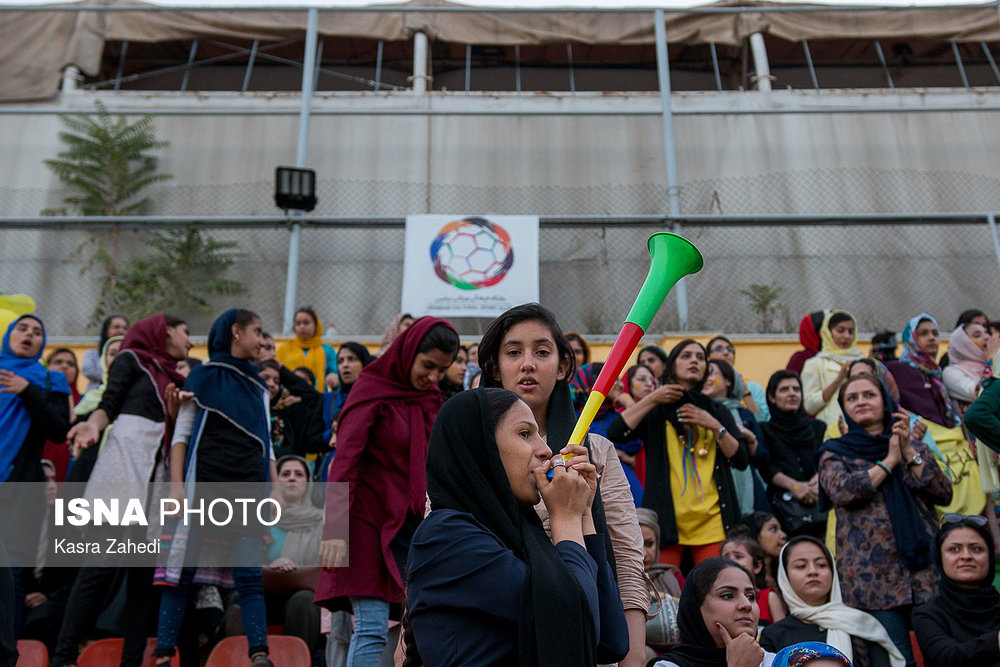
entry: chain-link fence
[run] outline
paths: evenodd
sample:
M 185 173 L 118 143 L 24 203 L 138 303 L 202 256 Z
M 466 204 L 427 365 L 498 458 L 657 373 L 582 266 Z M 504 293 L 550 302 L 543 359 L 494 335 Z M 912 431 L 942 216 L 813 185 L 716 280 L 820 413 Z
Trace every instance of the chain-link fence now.
M 972 212 L 1000 210 L 1000 178 L 996 174 L 941 170 L 929 171 L 854 166 L 849 168 L 819 168 L 693 180 L 679 186 L 682 215 L 800 215 L 806 217 L 830 211 L 851 214 L 927 211 L 932 212 Z M 633 182 L 571 186 L 547 184 L 530 185 L 481 185 L 325 178 L 320 174 L 316 184 L 317 206 L 315 216 L 399 217 L 411 213 L 480 211 L 496 214 L 536 214 L 546 216 L 588 215 L 621 216 L 660 215 L 669 210 L 668 190 L 664 184 Z M 196 185 L 170 182 L 149 188 L 152 215 L 275 215 L 273 180 L 236 183 Z M 69 192 L 59 188 L 0 186 L 3 215 L 37 216 L 44 209 L 58 209 Z
M 993 314 L 1000 313 L 1000 302 L 995 287 L 999 270 L 987 218 L 958 217 L 934 222 L 892 219 L 834 225 L 807 218 L 739 226 L 723 219 L 684 221 L 683 232 L 705 255 L 705 269 L 686 280 L 691 330 L 739 333 L 795 332 L 802 314 L 825 307 L 842 307 L 856 314 L 861 330 L 901 329 L 907 319 L 924 310 L 937 317 L 945 330 L 961 310 L 975 306 Z M 667 223 L 543 221 L 539 240 L 541 301 L 556 311 L 564 328 L 592 334 L 615 334 L 649 268 L 646 239 L 652 232 L 669 230 Z M 377 335 L 400 308 L 404 234 L 403 223 L 385 224 L 310 224 L 303 227 L 297 305 L 312 304 L 338 335 Z M 107 238 L 109 230 L 40 225 L 34 228 L 0 227 L 0 291 L 33 295 L 52 335 L 67 336 L 93 335 L 93 310 L 99 295 L 100 273 L 96 268 L 86 269 L 93 256 L 92 238 Z M 181 309 L 195 333 L 205 333 L 215 313 L 233 303 L 245 304 L 261 313 L 266 329 L 281 329 L 289 240 L 287 225 L 249 227 L 229 226 L 208 230 L 215 239 L 237 241 L 241 256 L 224 274 L 245 286 L 242 296 L 211 298 L 209 310 Z M 117 254 L 121 263 L 149 252 L 145 231 L 123 231 Z M 651 334 L 678 330 L 677 301 L 672 292 L 650 327 Z M 770 303 L 755 302 L 747 295 L 752 284 L 778 291 Z M 466 335 L 480 332 L 486 321 L 457 319 L 456 323 Z

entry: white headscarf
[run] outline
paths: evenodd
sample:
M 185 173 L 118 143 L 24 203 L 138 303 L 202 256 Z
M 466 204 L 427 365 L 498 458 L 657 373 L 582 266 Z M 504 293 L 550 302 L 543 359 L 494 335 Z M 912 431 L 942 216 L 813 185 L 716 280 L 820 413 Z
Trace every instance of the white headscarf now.
M 282 467 L 285 460 L 293 460 L 299 462 L 305 468 L 307 479 L 306 490 L 299 502 L 293 505 L 282 502 L 283 507 L 276 527 L 286 531 L 286 535 L 280 556 L 289 559 L 297 565 L 307 565 L 315 563 L 318 556 L 323 524 L 323 510 L 313 505 L 311 501 L 312 496 L 313 480 L 309 472 L 308 464 L 304 458 L 296 455 L 287 455 L 278 460 L 277 467 Z
M 789 581 L 785 567 L 785 552 L 789 547 L 804 543 L 804 540 L 787 543 L 782 549 L 780 560 L 782 566 L 778 568 L 778 585 L 791 615 L 803 621 L 812 623 L 827 631 L 826 643 L 840 650 L 853 662 L 852 636 L 876 643 L 883 647 L 889 655 L 893 667 L 905 667 L 905 660 L 880 622 L 870 614 L 851 607 L 843 603 L 840 583 L 835 563 L 830 559 L 832 578 L 829 602 L 818 606 L 810 606 L 794 591 Z M 829 553 L 823 548 L 825 557 L 829 558 Z

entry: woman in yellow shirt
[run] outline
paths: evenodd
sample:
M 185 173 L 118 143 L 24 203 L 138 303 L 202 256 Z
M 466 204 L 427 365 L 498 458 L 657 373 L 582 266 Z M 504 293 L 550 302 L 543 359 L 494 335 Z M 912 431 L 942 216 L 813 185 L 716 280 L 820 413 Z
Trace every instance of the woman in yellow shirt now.
M 336 365 L 336 352 L 332 346 L 324 345 L 322 341 L 323 330 L 318 313 L 308 305 L 297 309 L 294 317 L 293 330 L 296 337 L 279 345 L 276 351 L 277 360 L 287 368 L 293 371 L 301 367 L 308 368 L 314 376 L 316 391 L 335 390 L 339 382 Z
M 690 550 L 695 563 L 717 555 L 726 532 L 740 520 L 740 513 L 730 468 L 745 469 L 748 464 L 748 453 L 742 436 L 728 410 L 699 392 L 707 373 L 706 348 L 690 338 L 675 345 L 668 358 L 665 384 L 627 409 L 609 426 L 608 437 L 613 441 L 624 442 L 640 438 L 645 443 L 647 460 L 646 484 L 643 505 L 658 512 L 661 532 L 661 562 L 680 566 L 685 550 Z

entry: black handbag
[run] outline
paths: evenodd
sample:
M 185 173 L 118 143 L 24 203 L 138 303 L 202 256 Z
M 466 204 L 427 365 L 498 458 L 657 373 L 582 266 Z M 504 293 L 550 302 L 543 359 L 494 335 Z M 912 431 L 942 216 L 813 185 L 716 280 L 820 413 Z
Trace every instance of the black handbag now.
M 780 494 L 776 494 L 772 501 L 772 505 L 776 516 L 786 532 L 796 533 L 815 525 L 824 523 L 827 518 L 827 511 L 820 510 L 818 503 L 811 505 L 805 505 L 798 501 L 790 491 L 786 491 Z

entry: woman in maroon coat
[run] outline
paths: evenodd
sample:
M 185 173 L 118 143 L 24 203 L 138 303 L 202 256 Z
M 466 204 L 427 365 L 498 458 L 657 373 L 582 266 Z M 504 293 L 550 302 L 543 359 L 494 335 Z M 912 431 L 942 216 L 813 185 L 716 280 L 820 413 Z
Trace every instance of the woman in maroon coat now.
M 454 360 L 459 346 L 459 336 L 447 321 L 425 316 L 406 329 L 377 360 L 365 367 L 351 392 L 338 421 L 337 452 L 330 467 L 329 482 L 349 482 L 349 503 L 338 502 L 337 487 L 328 486 L 325 528 L 320 550 L 320 563 L 323 567 L 314 602 L 334 611 L 352 609 L 356 621 L 348 655 L 348 667 L 376 665 L 385 645 L 391 607 L 403 603 L 404 566 L 410 540 L 424 513 L 426 490 L 425 462 L 431 426 L 442 402 L 437 384 Z M 349 525 L 348 540 L 342 539 L 344 525 Z M 348 565 L 340 567 L 349 553 Z

